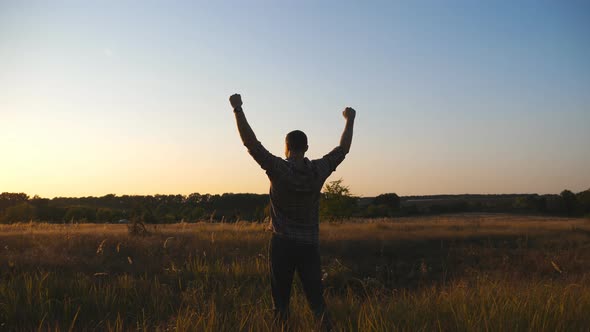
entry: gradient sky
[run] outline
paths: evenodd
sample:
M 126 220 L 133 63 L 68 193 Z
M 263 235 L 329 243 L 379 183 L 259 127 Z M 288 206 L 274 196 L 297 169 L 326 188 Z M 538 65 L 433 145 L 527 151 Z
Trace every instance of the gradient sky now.
M 0 1 L 0 190 L 48 197 L 117 194 L 268 192 L 268 179 L 241 144 L 227 96 L 237 91 L 243 95 L 245 112 L 260 141 L 273 153 L 283 155 L 284 134 L 295 128 L 307 132 L 310 142 L 309 157 L 320 157 L 338 144 L 344 121 L 340 112 L 347 105 L 358 110 L 351 153 L 329 180 L 343 178 L 354 194 L 368 196 L 392 191 L 402 195 L 453 193 L 557 193 L 566 188 L 576 192 L 590 188 L 590 1 L 388 1 L 380 2 L 308 1 L 186 1 Z

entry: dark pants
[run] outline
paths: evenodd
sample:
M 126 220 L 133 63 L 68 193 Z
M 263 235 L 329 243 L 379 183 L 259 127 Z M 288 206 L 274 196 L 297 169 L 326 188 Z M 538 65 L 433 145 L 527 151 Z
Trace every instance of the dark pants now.
M 325 329 L 331 329 L 331 324 L 326 311 L 326 305 L 323 296 L 323 289 L 321 277 L 321 273 L 319 249 L 318 245 L 301 244 L 289 239 L 280 237 L 273 235 L 269 248 L 269 259 L 271 279 L 271 286 L 275 317 L 280 322 L 285 322 L 288 316 L 290 295 L 294 272 L 297 271 L 302 284 L 305 295 L 313 313 L 317 319 Z

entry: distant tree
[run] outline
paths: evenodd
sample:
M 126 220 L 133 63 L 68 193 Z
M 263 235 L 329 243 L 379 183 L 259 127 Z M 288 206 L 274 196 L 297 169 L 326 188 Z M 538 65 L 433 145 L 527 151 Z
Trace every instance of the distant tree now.
M 66 222 L 94 222 L 96 219 L 96 211 L 94 208 L 83 206 L 73 206 L 68 208 L 65 214 L 64 218 Z
M 151 206 L 150 199 L 145 199 L 141 200 L 139 199 L 135 199 L 133 205 L 132 211 L 130 215 L 130 219 L 134 222 L 138 222 L 146 224 L 158 223 L 161 220 L 157 214 Z
M 390 217 L 395 215 L 399 213 L 401 208 L 401 202 L 400 198 L 397 194 L 393 193 L 385 193 L 387 194 L 382 194 L 370 200 L 369 204 L 364 206 L 360 211 L 360 215 L 368 217 Z
M 563 190 L 560 195 L 562 199 L 564 205 L 565 213 L 570 216 L 575 214 L 577 205 L 577 199 L 575 194 L 569 190 Z
M 324 194 L 328 195 L 343 196 L 351 196 L 349 187 L 342 184 L 343 183 L 343 179 L 342 178 L 337 180 L 329 182 L 330 183 L 325 184 L 324 190 Z
M 116 219 L 115 214 L 116 214 L 114 210 L 110 208 L 98 208 L 96 212 L 96 221 L 101 222 L 112 222 Z
M 34 206 L 36 213 L 36 220 L 44 222 L 63 222 L 65 214 L 68 208 L 57 205 L 54 201 L 46 198 L 42 198 L 38 196 L 34 196 L 33 198 L 29 200 L 29 203 Z
M 351 195 L 349 187 L 342 184 L 344 179 L 340 179 L 330 182 L 324 186 L 324 190 L 320 204 L 320 216 L 324 219 L 332 220 L 352 217 L 356 204 L 357 199 Z
M 201 194 L 197 193 L 192 193 L 185 197 L 184 203 L 191 206 L 192 207 L 194 207 L 200 204 L 201 204 L 203 197 Z
M 544 196 L 535 195 L 534 200 L 534 204 L 536 211 L 543 213 L 547 211 L 547 198 L 548 197 Z
M 400 198 L 397 194 L 393 193 L 385 193 L 387 194 L 382 194 L 375 197 L 374 202 L 375 204 L 380 205 L 385 205 L 393 209 L 399 209 L 400 205 Z
M 36 218 L 36 211 L 35 207 L 31 204 L 27 202 L 22 202 L 22 203 L 15 205 L 9 207 L 5 209 L 5 213 L 2 217 L 2 222 L 7 223 L 19 222 L 23 222 L 30 221 Z
M 590 214 L 590 189 L 581 192 L 577 194 L 576 193 L 577 202 L 579 206 L 581 212 L 586 215 Z
M 205 214 L 205 210 L 201 207 L 199 207 L 197 206 L 190 211 L 190 215 L 189 216 L 191 220 L 199 220 L 203 218 Z
M 534 195 L 529 195 L 517 197 L 514 200 L 513 208 L 520 210 L 532 212 L 546 212 L 547 208 L 547 204 L 546 197 L 536 194 L 532 194 Z
M 364 215 L 362 216 L 371 217 L 382 217 L 389 216 L 390 214 L 390 210 L 386 205 L 382 204 L 378 205 L 374 204 L 371 204 L 366 207 L 366 212 L 362 214 Z
M 0 194 L 0 211 L 1 211 L 11 206 L 14 206 L 24 202 L 28 202 L 29 196 L 24 193 L 14 193 L 4 192 Z

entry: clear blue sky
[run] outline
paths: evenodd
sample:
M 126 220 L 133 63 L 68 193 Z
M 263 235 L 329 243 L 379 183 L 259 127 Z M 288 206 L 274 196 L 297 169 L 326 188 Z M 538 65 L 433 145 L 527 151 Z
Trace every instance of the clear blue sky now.
M 177 193 L 267 192 L 268 180 L 241 145 L 227 98 L 232 92 L 242 93 L 246 114 L 259 139 L 270 151 L 282 156 L 284 135 L 295 128 L 307 132 L 310 142 L 309 157 L 319 157 L 337 145 L 344 123 L 341 112 L 345 106 L 353 106 L 358 112 L 352 151 L 330 180 L 343 178 L 354 194 L 368 196 L 391 191 L 401 195 L 451 193 L 557 193 L 566 188 L 579 192 L 590 187 L 590 1 L 386 1 L 382 2 L 306 1 L 214 2 L 140 1 L 0 1 L 0 191 L 15 191 L 46 196 Z

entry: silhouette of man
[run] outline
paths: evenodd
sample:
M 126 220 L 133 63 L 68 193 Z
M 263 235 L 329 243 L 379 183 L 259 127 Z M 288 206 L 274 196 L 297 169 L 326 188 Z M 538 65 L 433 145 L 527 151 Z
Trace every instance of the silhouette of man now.
M 257 139 L 243 112 L 241 96 L 235 93 L 229 99 L 234 112 L 241 139 L 250 154 L 266 173 L 270 181 L 270 211 L 272 234 L 269 249 L 269 259 L 272 295 L 275 317 L 277 321 L 284 323 L 287 319 L 290 294 L 294 273 L 297 272 L 302 283 L 307 300 L 316 318 L 324 329 L 330 330 L 332 325 L 326 310 L 321 275 L 319 248 L 319 203 L 321 190 L 326 179 L 344 159 L 350 148 L 352 140 L 354 122 L 356 111 L 348 106 L 343 112 L 346 123 L 339 145 L 326 155 L 320 159 L 310 161 L 304 154 L 308 149 L 307 137 L 302 131 L 296 130 L 287 134 L 286 138 L 285 159 L 275 156 L 265 149 Z

